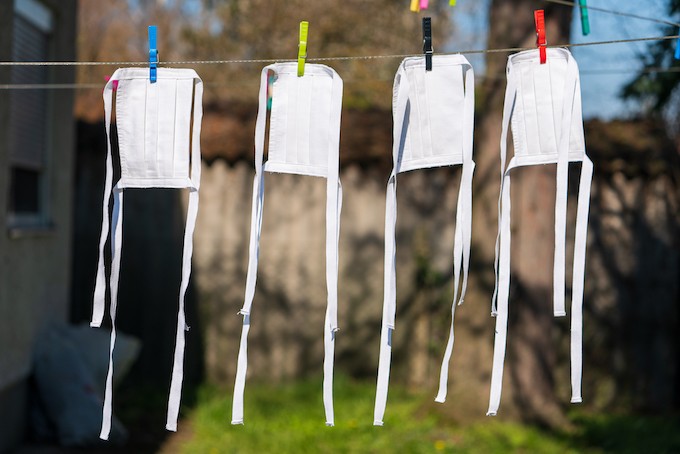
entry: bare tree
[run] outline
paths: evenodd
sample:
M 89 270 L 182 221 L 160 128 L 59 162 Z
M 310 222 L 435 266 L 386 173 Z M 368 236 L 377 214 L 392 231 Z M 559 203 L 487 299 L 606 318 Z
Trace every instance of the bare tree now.
M 556 425 L 564 422 L 562 409 L 555 396 L 555 383 L 553 372 L 556 361 L 556 346 L 553 337 L 555 322 L 552 316 L 552 270 L 554 243 L 553 219 L 555 186 L 555 169 L 551 166 L 519 168 L 513 175 L 513 205 L 517 207 L 513 221 L 513 266 L 508 345 L 509 350 L 507 384 L 524 418 L 548 425 Z M 500 166 L 499 153 L 507 55 L 491 53 L 486 57 L 487 75 L 481 87 L 475 146 L 476 159 L 474 225 L 475 254 L 491 268 L 494 254 L 492 240 L 496 234 Z M 543 8 L 546 12 L 546 25 L 549 44 L 565 43 L 569 41 L 572 11 L 568 7 L 527 0 L 492 0 L 489 13 L 488 48 L 503 48 L 535 45 L 535 30 L 533 10 Z

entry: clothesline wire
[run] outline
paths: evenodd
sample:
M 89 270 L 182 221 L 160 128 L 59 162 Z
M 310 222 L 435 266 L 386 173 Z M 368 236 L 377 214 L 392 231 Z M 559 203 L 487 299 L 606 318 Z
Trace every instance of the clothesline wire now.
M 56 83 L 54 84 L 0 84 L 0 90 L 8 90 L 12 89 L 23 90 L 48 89 L 102 89 L 104 83 L 82 83 L 60 84 Z M 580 74 L 585 76 L 596 75 L 616 74 L 663 73 L 680 73 L 680 67 L 666 68 L 656 67 L 654 68 L 641 68 L 637 70 L 633 69 L 613 68 L 589 69 L 581 70 Z M 356 79 L 345 79 L 344 83 L 363 82 L 368 80 L 388 82 L 392 82 L 393 78 L 360 78 Z M 234 83 L 206 82 L 203 86 L 210 87 L 223 87 L 228 86 L 233 87 Z M 503 79 L 504 75 L 478 75 L 474 77 L 479 80 L 490 79 Z
M 680 23 L 636 14 L 623 12 L 599 7 L 589 6 L 591 5 L 582 6 L 572 1 L 564 0 L 545 0 L 546 2 L 581 8 L 585 8 L 591 11 L 596 11 L 627 17 L 673 26 L 680 27 Z
M 616 74 L 637 73 L 635 74 L 644 73 L 648 74 L 651 73 L 676 73 L 680 72 L 680 67 L 664 68 L 644 68 L 644 67 L 637 70 L 633 69 L 618 69 L 614 68 L 610 69 L 606 68 L 600 69 L 593 69 L 581 71 L 579 72 L 582 74 L 594 75 L 599 74 Z
M 132 62 L 114 61 L 98 62 L 94 61 L 36 61 L 30 62 L 20 61 L 0 62 L 0 66 L 122 66 L 143 66 L 148 65 L 148 61 L 143 62 L 137 61 Z M 296 61 L 291 59 L 233 59 L 231 60 L 193 60 L 159 62 L 164 65 L 193 65 L 216 64 L 272 63 Z M 680 38 L 680 35 L 667 35 L 665 36 L 636 38 L 567 44 L 547 46 L 551 48 L 561 48 L 580 47 L 638 42 L 671 40 Z M 399 54 L 393 55 L 349 56 L 307 58 L 308 62 L 344 61 L 351 60 L 364 60 L 404 58 L 421 55 L 419 54 Z M 509 48 L 461 50 L 439 54 L 443 55 L 466 54 L 509 53 L 535 49 L 535 47 L 515 47 Z

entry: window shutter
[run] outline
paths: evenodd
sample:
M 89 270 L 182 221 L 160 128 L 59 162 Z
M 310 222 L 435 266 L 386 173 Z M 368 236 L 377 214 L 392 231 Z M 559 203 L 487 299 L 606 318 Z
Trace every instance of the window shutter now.
M 48 91 L 37 89 L 35 90 L 13 90 L 11 94 L 10 146 L 11 152 L 11 165 L 27 170 L 41 171 L 44 165 L 47 127 Z M 13 61 L 47 61 L 49 54 L 49 34 L 17 14 L 14 23 L 12 54 Z M 49 82 L 48 67 L 42 66 L 20 66 L 12 68 L 11 77 L 11 84 L 44 84 Z

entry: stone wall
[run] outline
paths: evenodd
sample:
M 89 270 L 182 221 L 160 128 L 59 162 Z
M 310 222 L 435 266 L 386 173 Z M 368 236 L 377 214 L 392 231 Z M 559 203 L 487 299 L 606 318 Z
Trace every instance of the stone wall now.
M 254 377 L 279 379 L 295 377 L 301 374 L 320 374 L 323 354 L 322 330 L 326 300 L 325 273 L 325 214 L 326 184 L 321 179 L 291 175 L 267 174 L 258 280 L 251 320 L 249 373 Z M 398 318 L 395 336 L 395 366 L 407 368 L 415 381 L 422 382 L 438 373 L 430 359 L 437 361 L 445 343 L 447 314 L 450 309 L 454 222 L 459 170 L 439 169 L 400 175 L 397 233 Z M 253 170 L 250 165 L 242 162 L 233 166 L 219 160 L 203 169 L 201 209 L 197 226 L 194 264 L 200 297 L 202 319 L 211 321 L 205 327 L 208 378 L 219 382 L 232 380 L 235 370 L 241 320 L 236 314 L 243 303 L 247 262 Z M 371 376 L 376 372 L 383 297 L 384 211 L 386 174 L 349 165 L 341 174 L 344 190 L 340 246 L 339 292 L 339 333 L 337 339 L 338 370 L 350 375 Z M 437 320 L 422 316 L 440 314 Z

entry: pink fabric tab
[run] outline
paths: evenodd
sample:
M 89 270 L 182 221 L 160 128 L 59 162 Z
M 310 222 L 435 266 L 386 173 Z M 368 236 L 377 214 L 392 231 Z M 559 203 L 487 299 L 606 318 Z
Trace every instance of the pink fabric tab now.
M 112 87 L 114 91 L 117 90 L 118 86 L 118 80 L 113 80 L 112 83 Z M 108 75 L 104 77 L 105 81 L 108 82 L 111 78 L 112 77 Z

